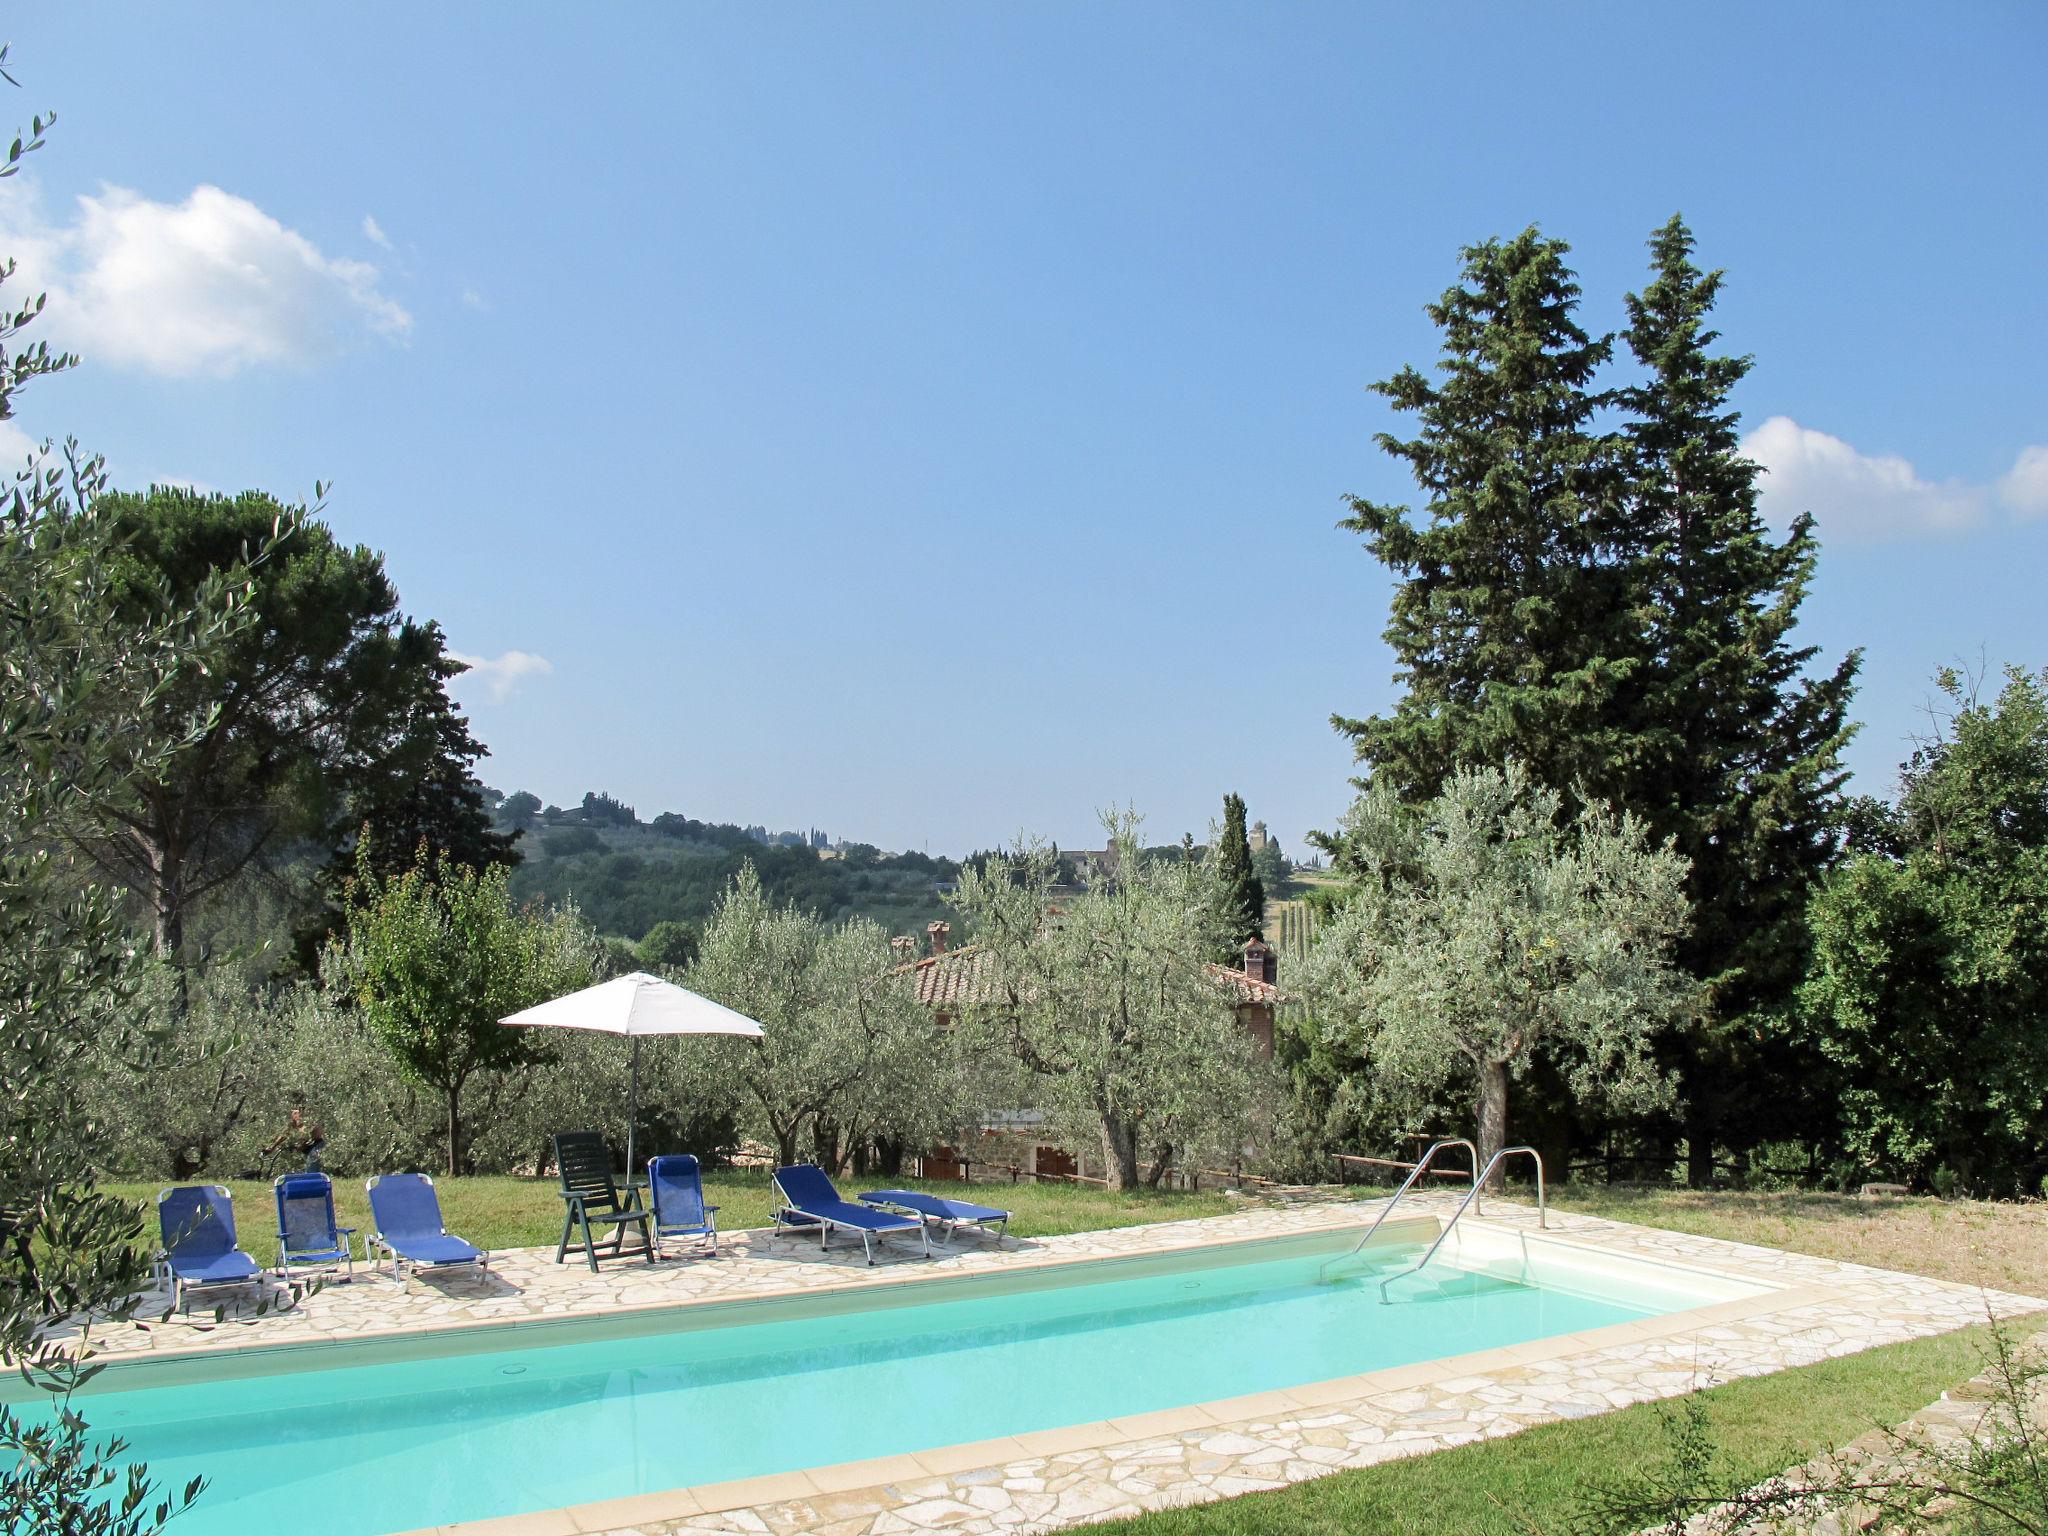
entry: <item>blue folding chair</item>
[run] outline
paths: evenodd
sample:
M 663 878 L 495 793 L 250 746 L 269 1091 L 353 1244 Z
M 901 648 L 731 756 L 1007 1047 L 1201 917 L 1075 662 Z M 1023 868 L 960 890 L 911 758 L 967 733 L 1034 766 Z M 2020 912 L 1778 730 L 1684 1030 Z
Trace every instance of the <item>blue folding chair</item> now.
M 353 1279 L 353 1228 L 338 1227 L 334 1206 L 332 1182 L 326 1174 L 301 1172 L 279 1175 L 273 1183 L 278 1229 L 277 1273 L 282 1277 L 295 1268 L 345 1268 L 344 1284 Z
M 195 1291 L 261 1285 L 262 1269 L 252 1257 L 238 1247 L 231 1192 L 224 1185 L 167 1187 L 157 1197 L 161 1244 L 158 1263 L 172 1290 L 174 1306 L 189 1310 L 189 1295 Z
M 375 1229 L 366 1240 L 366 1257 L 373 1259 L 380 1248 L 390 1256 L 393 1275 L 409 1284 L 411 1274 L 423 1269 L 437 1271 L 470 1266 L 480 1275 L 488 1271 L 489 1254 L 465 1240 L 447 1233 L 432 1178 L 417 1172 L 380 1175 L 367 1181 L 366 1188 Z
M 706 1241 L 708 1254 L 715 1258 L 717 1249 L 716 1207 L 704 1203 L 699 1161 L 694 1155 L 659 1155 L 647 1163 L 655 1249 L 660 1256 L 662 1238 L 699 1236 Z

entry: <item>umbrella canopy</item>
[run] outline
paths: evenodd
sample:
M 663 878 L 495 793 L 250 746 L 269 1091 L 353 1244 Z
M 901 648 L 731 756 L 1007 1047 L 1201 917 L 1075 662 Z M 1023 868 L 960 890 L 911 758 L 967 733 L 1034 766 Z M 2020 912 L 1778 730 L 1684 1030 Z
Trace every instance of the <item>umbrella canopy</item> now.
M 761 1037 L 763 1027 L 746 1016 L 677 985 L 648 974 L 635 972 L 514 1013 L 500 1020 L 503 1025 L 570 1028 L 634 1037 L 699 1034 L 717 1034 Z
M 652 1036 L 722 1035 L 760 1038 L 763 1032 L 761 1024 L 694 992 L 649 974 L 635 972 L 520 1011 L 499 1020 L 505 1026 L 568 1028 L 626 1036 L 633 1039 L 627 1168 L 629 1178 L 633 1172 L 637 1121 L 637 1075 L 640 1038 Z

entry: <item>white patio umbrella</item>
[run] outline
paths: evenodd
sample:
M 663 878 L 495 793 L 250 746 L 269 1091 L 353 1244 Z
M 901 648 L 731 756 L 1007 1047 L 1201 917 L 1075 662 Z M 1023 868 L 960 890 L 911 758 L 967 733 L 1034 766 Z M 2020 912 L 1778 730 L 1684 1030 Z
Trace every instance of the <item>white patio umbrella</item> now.
M 640 1039 L 651 1036 L 698 1035 L 762 1036 L 762 1026 L 748 1017 L 680 986 L 645 973 L 634 972 L 501 1018 L 503 1026 L 569 1028 L 631 1037 L 632 1053 L 627 1172 L 632 1175 L 637 1115 L 637 1088 Z

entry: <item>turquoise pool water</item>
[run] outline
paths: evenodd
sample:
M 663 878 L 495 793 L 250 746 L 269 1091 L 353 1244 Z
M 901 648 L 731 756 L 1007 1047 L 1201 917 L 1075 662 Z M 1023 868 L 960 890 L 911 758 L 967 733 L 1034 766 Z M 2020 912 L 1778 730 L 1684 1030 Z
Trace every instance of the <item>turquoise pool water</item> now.
M 321 1352 L 334 1367 L 192 1384 L 96 1392 L 82 1405 L 97 1432 L 121 1434 L 161 1482 L 175 1486 L 198 1474 L 211 1481 L 198 1506 L 176 1522 L 177 1536 L 366 1536 L 914 1450 L 1234 1396 L 1602 1326 L 1689 1304 L 1676 1294 L 1640 1306 L 1453 1272 L 1399 1285 L 1397 1305 L 1379 1304 L 1377 1268 L 1323 1284 L 1317 1277 L 1328 1256 L 1313 1253 L 985 1295 L 967 1284 L 930 1303 L 351 1367 L 347 1345 Z

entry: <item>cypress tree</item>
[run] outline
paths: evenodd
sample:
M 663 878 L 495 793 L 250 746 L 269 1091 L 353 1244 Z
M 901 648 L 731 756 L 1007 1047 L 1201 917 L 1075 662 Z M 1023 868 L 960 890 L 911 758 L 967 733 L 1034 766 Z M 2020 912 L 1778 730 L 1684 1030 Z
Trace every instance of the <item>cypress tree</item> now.
M 1410 465 L 1428 516 L 1353 498 L 1347 526 L 1399 577 L 1386 633 L 1405 692 L 1389 715 L 1333 722 L 1350 737 L 1366 776 L 1415 801 L 1434 796 L 1454 766 L 1522 759 L 1541 782 L 1634 812 L 1690 859 L 1694 921 L 1679 960 L 1706 985 L 1704 1014 L 1669 1046 L 1668 1063 L 1680 1076 L 1693 1179 L 1710 1179 L 1716 1144 L 1754 1145 L 1772 1124 L 1785 1125 L 1809 1079 L 1790 1067 L 1765 1024 L 1785 1006 L 1803 961 L 1806 892 L 1837 852 L 1843 750 L 1858 656 L 1809 677 L 1816 651 L 1790 641 L 1819 553 L 1810 518 L 1774 541 L 1757 510 L 1758 466 L 1743 458 L 1730 396 L 1751 360 L 1718 355 L 1709 319 L 1723 276 L 1694 265 L 1692 235 L 1676 217 L 1652 238 L 1653 281 L 1627 301 L 1629 347 L 1643 376 L 1611 393 L 1596 384 L 1613 342 L 1581 330 L 1567 246 L 1531 230 L 1465 250 L 1462 280 L 1427 311 L 1444 334 L 1438 380 L 1409 367 L 1375 388 L 1419 421 L 1413 439 L 1380 434 L 1379 446 Z M 1596 424 L 1612 409 L 1621 421 L 1611 433 Z M 1765 1080 L 1790 1085 L 1774 1097 L 1760 1091 Z
M 1822 678 L 1807 675 L 1817 648 L 1792 646 L 1789 638 L 1819 555 L 1811 517 L 1802 516 L 1782 541 L 1773 540 L 1757 508 L 1759 466 L 1742 456 L 1730 393 L 1751 368 L 1751 358 L 1715 354 L 1719 334 L 1708 325 L 1724 274 L 1694 264 L 1694 236 L 1676 215 L 1651 237 L 1652 282 L 1627 298 L 1627 343 L 1645 376 L 1615 397 L 1625 416 L 1629 487 L 1619 556 L 1634 569 L 1635 605 L 1646 620 L 1643 664 L 1628 676 L 1622 707 L 1633 752 L 1621 799 L 1693 862 L 1687 888 L 1694 914 L 1680 962 L 1708 987 L 1708 1013 L 1678 1049 L 1693 1182 L 1709 1181 L 1716 1141 L 1752 1144 L 1790 1107 L 1766 1099 L 1761 1084 L 1798 1079 L 1795 1072 L 1758 1070 L 1770 1037 L 1759 1024 L 1786 1003 L 1804 965 L 1806 893 L 1837 852 L 1843 748 L 1855 728 L 1846 719 L 1860 657 L 1853 652 Z
M 1407 462 L 1426 499 L 1427 522 L 1415 521 L 1408 508 L 1352 498 L 1344 527 L 1364 535 L 1371 553 L 1400 577 L 1386 631 L 1405 692 L 1390 715 L 1332 721 L 1351 740 L 1367 781 L 1387 781 L 1407 800 L 1430 799 L 1455 765 L 1521 759 L 1541 782 L 1569 793 L 1582 784 L 1603 794 L 1620 751 L 1609 708 L 1636 645 L 1617 570 L 1599 557 L 1604 534 L 1616 516 L 1617 443 L 1592 425 L 1603 400 L 1590 387 L 1613 342 L 1589 336 L 1574 320 L 1580 290 L 1564 259 L 1570 247 L 1531 228 L 1506 241 L 1493 240 L 1465 249 L 1462 279 L 1426 311 L 1443 332 L 1438 382 L 1409 366 L 1374 388 L 1419 422 L 1413 439 L 1378 434 L 1381 449 Z
M 1252 938 L 1262 937 L 1265 899 L 1262 883 L 1253 871 L 1247 831 L 1246 806 L 1241 797 L 1231 792 L 1224 797 L 1224 823 L 1218 847 L 1219 877 L 1224 893 L 1225 917 L 1230 939 L 1238 952 Z M 1239 958 L 1235 954 L 1222 957 L 1226 959 Z

